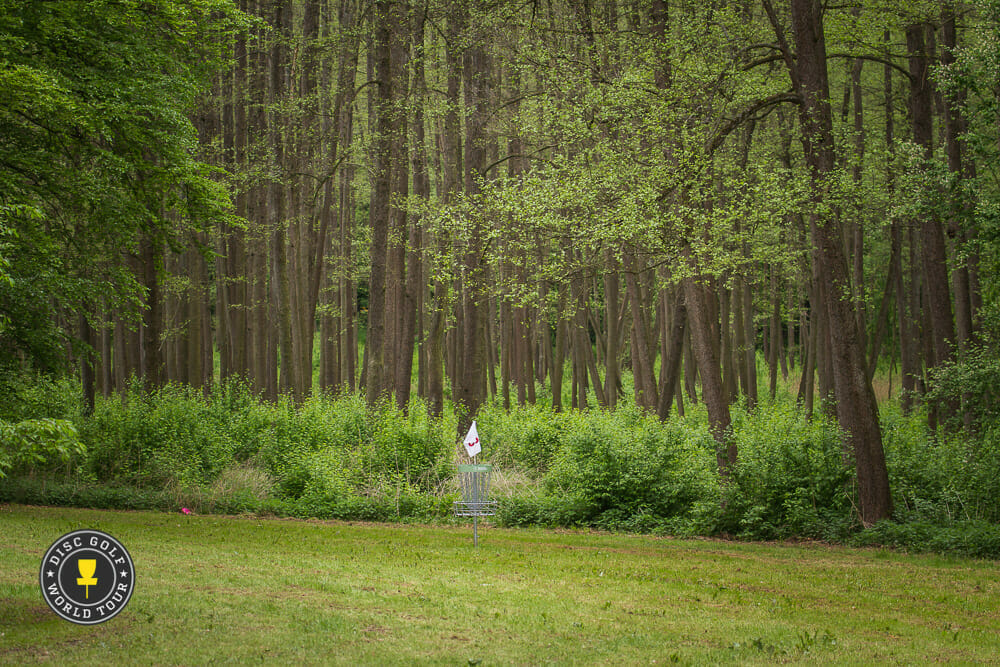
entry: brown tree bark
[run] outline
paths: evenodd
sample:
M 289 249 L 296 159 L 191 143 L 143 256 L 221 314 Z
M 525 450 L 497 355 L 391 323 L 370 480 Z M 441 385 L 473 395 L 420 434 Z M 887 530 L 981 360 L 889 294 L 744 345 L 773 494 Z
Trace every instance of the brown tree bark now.
M 299 384 L 298 395 L 307 397 L 313 390 L 313 354 L 316 330 L 316 317 L 330 217 L 322 213 L 323 189 L 316 184 L 322 182 L 322 175 L 316 177 L 318 157 L 323 149 L 322 141 L 325 134 L 321 118 L 326 116 L 321 102 L 322 56 L 323 50 L 320 38 L 322 0 L 305 0 L 302 16 L 298 95 L 302 111 L 295 128 L 294 171 L 293 181 L 295 210 L 292 227 L 295 244 L 291 256 L 293 271 L 293 326 L 296 370 L 295 375 Z
M 758 384 L 756 358 L 756 327 L 753 306 L 753 285 L 749 280 L 745 280 L 742 287 L 744 338 L 744 347 L 743 351 L 746 374 L 745 395 L 746 393 L 749 408 L 755 407 L 758 402 Z
M 936 365 L 951 359 L 954 333 L 946 249 L 941 221 L 934 215 L 925 215 L 920 222 L 921 257 L 924 271 L 924 286 L 927 297 L 931 324 L 933 345 Z M 933 92 L 929 69 L 931 59 L 924 33 L 931 30 L 930 26 L 918 24 L 907 28 L 906 34 L 909 57 L 910 81 L 910 109 L 914 141 L 924 148 L 926 160 L 932 159 L 933 147 Z
M 704 285 L 698 283 L 695 278 L 686 278 L 684 282 L 684 299 L 691 331 L 691 342 L 702 385 L 702 397 L 708 411 L 710 429 L 716 442 L 718 467 L 720 474 L 725 478 L 729 477 L 737 461 L 738 454 L 735 442 L 730 437 L 731 418 L 729 408 L 729 402 L 723 383 L 721 367 L 716 348 L 711 341 L 713 335 L 707 300 L 711 296 L 706 293 Z
M 163 245 L 159 240 L 144 234 L 140 242 L 139 264 L 141 268 L 141 280 L 146 292 L 144 307 L 140 328 L 140 366 L 144 389 L 149 390 L 159 388 L 163 382 L 163 360 L 161 348 L 162 320 L 162 288 L 160 284 L 160 277 L 164 255 Z
M 109 317 L 106 305 L 101 308 L 100 316 L 102 320 L 99 331 L 100 345 L 99 387 L 102 395 L 106 398 L 110 396 L 115 389 L 114 384 L 113 351 L 112 347 L 113 329 L 112 318 Z
M 354 0 L 343 0 L 337 4 L 336 22 L 328 5 L 322 29 L 323 40 L 330 41 L 336 33 L 340 38 L 335 64 L 325 59 L 322 69 L 322 86 L 324 92 L 322 131 L 326 152 L 319 236 L 315 250 L 314 265 L 319 270 L 313 274 L 312 297 L 323 302 L 325 308 L 320 320 L 320 383 L 323 390 L 336 392 L 353 390 L 356 350 L 352 341 L 355 297 L 353 282 L 350 275 L 354 213 L 352 201 L 354 170 L 349 160 L 353 130 L 354 80 L 357 74 L 360 33 L 355 29 L 358 10 Z
M 738 373 L 734 355 L 734 328 L 731 324 L 733 305 L 731 288 L 724 286 L 712 295 L 717 294 L 718 308 L 720 319 L 718 323 L 717 338 L 719 342 L 719 355 L 722 373 L 724 391 L 730 403 L 737 399 L 739 390 Z M 713 317 L 713 327 L 716 325 Z
M 955 332 L 949 287 L 950 283 L 944 234 L 940 219 L 934 212 L 922 215 L 919 222 L 923 291 L 926 301 L 929 341 L 933 359 L 926 358 L 926 368 L 932 368 L 952 360 Z M 910 113 L 914 141 L 924 149 L 924 157 L 929 163 L 933 158 L 933 123 L 934 93 L 930 76 L 931 48 L 926 37 L 931 34 L 933 27 L 923 24 L 908 26 L 906 32 L 910 77 Z M 948 414 L 953 413 L 956 406 L 945 406 Z M 933 421 L 936 412 L 932 409 L 930 414 Z
M 635 384 L 636 404 L 654 413 L 658 404 L 658 391 L 653 370 L 653 353 L 650 349 L 648 341 L 647 307 L 640 284 L 640 273 L 643 268 L 632 250 L 627 255 L 625 277 L 632 318 L 631 336 L 632 350 L 632 365 Z
M 390 111 L 390 130 L 393 138 L 389 144 L 390 193 L 388 234 L 387 238 L 383 362 L 385 370 L 385 392 L 395 394 L 399 405 L 402 383 L 407 385 L 404 398 L 408 400 L 410 373 L 412 369 L 412 320 L 408 311 L 414 299 L 407 299 L 406 245 L 409 237 L 409 219 L 404 202 L 409 194 L 409 177 L 407 143 L 407 107 L 409 90 L 409 5 L 408 0 L 397 0 L 400 6 L 394 15 L 397 22 L 390 36 L 390 44 L 393 78 L 394 103 Z M 411 358 L 403 358 L 407 321 L 411 327 L 409 346 Z M 402 379 L 402 365 L 406 367 L 406 380 Z
M 555 326 L 555 336 L 553 353 L 549 361 L 550 367 L 549 371 L 553 410 L 557 412 L 561 411 L 563 406 L 562 402 L 563 366 L 565 357 L 567 324 L 565 320 L 567 297 L 565 284 L 559 284 L 558 288 L 557 308 Z
M 825 44 L 821 7 L 817 0 L 791 0 L 791 15 L 796 53 L 784 52 L 794 88 L 801 98 L 800 113 L 801 139 L 812 178 L 813 195 L 817 205 L 809 219 L 811 236 L 821 275 L 830 287 L 824 293 L 822 303 L 832 335 L 830 336 L 837 417 L 855 459 L 858 489 L 858 507 L 860 520 L 867 526 L 892 515 L 892 507 L 875 396 L 867 376 L 863 345 L 850 293 L 848 264 L 843 252 L 841 228 L 838 220 L 820 212 L 827 187 L 826 180 L 836 169 Z M 768 0 L 763 1 L 778 35 L 783 39 L 783 33 Z
M 245 378 L 251 377 L 251 350 L 249 346 L 250 290 L 247 278 L 247 235 L 245 229 L 233 228 L 224 231 L 224 266 L 217 268 L 216 292 L 226 292 L 216 302 L 225 301 L 226 327 L 224 331 L 220 325 L 220 340 L 225 340 L 230 348 L 228 370 Z M 238 35 L 234 44 L 234 65 L 230 98 L 232 107 L 231 126 L 227 124 L 232 135 L 232 165 L 236 173 L 246 174 L 249 170 L 249 114 L 250 76 L 248 71 L 250 56 L 246 36 Z M 250 220 L 248 184 L 236 185 L 234 201 L 236 215 L 244 219 Z M 249 11 L 248 2 L 241 0 L 240 6 L 243 11 Z M 219 276 L 224 276 L 225 284 L 218 282 Z M 222 351 L 220 346 L 220 370 L 222 358 Z
M 288 249 L 289 201 L 285 181 L 290 171 L 287 159 L 286 143 L 289 128 L 285 127 L 285 120 L 277 110 L 277 103 L 283 100 L 288 91 L 288 42 L 291 32 L 292 9 L 291 0 L 274 0 L 272 7 L 272 25 L 276 33 L 269 54 L 269 101 L 273 104 L 268 125 L 269 137 L 277 171 L 277 179 L 270 182 L 269 193 L 272 253 L 270 259 L 274 277 L 276 328 L 280 359 L 279 363 L 278 392 L 293 394 L 296 400 L 302 399 L 299 393 L 301 386 L 294 376 L 298 366 L 294 362 L 292 289 Z
M 781 324 L 781 303 L 779 287 L 779 272 L 777 266 L 771 264 L 769 268 L 770 278 L 770 293 L 772 310 L 769 321 L 769 341 L 767 358 L 769 366 L 769 395 L 772 402 L 776 396 L 779 361 L 782 357 L 781 348 L 782 329 Z M 785 375 L 787 378 L 787 369 Z
M 604 286 L 605 311 L 604 315 L 606 328 L 604 360 L 605 366 L 604 392 L 608 407 L 613 411 L 617 404 L 620 371 L 619 367 L 620 345 L 619 325 L 620 293 L 620 280 L 612 253 L 608 251 L 605 258 L 606 266 L 603 282 Z
M 422 254 L 423 238 L 422 221 L 418 214 L 413 214 L 409 222 L 407 238 L 406 275 L 403 301 L 404 313 L 401 321 L 400 350 L 395 382 L 397 407 L 405 411 L 408 407 L 411 392 L 412 362 L 417 336 L 421 329 L 418 325 L 418 313 L 423 312 L 420 306 L 424 289 L 423 260 Z M 413 194 L 422 201 L 430 198 L 430 184 L 427 169 L 424 122 L 424 104 L 426 89 L 423 42 L 426 12 L 424 7 L 415 7 L 409 22 L 414 53 L 413 64 L 413 81 L 410 105 L 413 111 L 411 123 L 410 171 L 413 181 Z
M 392 213 L 391 196 L 394 182 L 393 175 L 394 157 L 398 148 L 393 146 L 398 128 L 395 105 L 400 94 L 397 90 L 399 64 L 397 60 L 399 54 L 394 48 L 394 30 L 403 23 L 405 16 L 402 3 L 395 0 L 383 0 L 375 3 L 374 57 L 375 61 L 375 135 L 372 154 L 373 176 L 371 200 L 369 211 L 372 231 L 368 321 L 366 345 L 366 400 L 372 406 L 387 397 L 393 370 L 386 363 L 386 350 L 391 341 L 386 320 L 391 316 L 387 309 L 393 304 L 387 298 L 387 278 L 389 254 L 389 234 Z
M 80 367 L 83 402 L 83 414 L 88 417 L 94 413 L 96 399 L 95 350 L 96 336 L 88 318 L 88 308 L 82 307 L 79 316 L 79 335 L 83 348 L 80 354 Z
M 687 327 L 687 311 L 682 290 L 673 290 L 672 304 L 667 303 L 668 290 L 664 290 L 664 298 L 663 311 L 665 316 L 669 311 L 669 320 L 663 323 L 662 332 L 661 366 L 658 399 L 656 411 L 660 420 L 664 421 L 668 418 L 675 395 L 681 401 L 679 389 L 685 338 Z M 683 402 L 678 402 L 678 412 L 683 413 Z
M 461 192 L 463 180 L 460 176 L 463 171 L 463 147 L 461 133 L 461 121 L 458 111 L 461 106 L 462 60 L 458 42 L 461 31 L 461 16 L 451 15 L 446 25 L 447 36 L 445 50 L 447 81 L 446 98 L 448 102 L 440 131 L 440 149 L 438 153 L 441 164 L 439 171 L 441 180 L 440 191 L 445 202 L 449 203 Z M 430 323 L 428 337 L 428 412 L 434 418 L 442 416 L 444 407 L 444 381 L 446 370 L 456 365 L 449 361 L 450 355 L 446 333 L 448 312 L 451 307 L 450 287 L 441 277 L 436 277 L 430 308 Z M 440 230 L 435 241 L 438 254 L 447 255 L 452 241 Z
M 454 393 L 459 413 L 459 430 L 464 430 L 478 412 L 485 397 L 484 393 L 488 359 L 486 345 L 487 266 L 484 261 L 486 228 L 480 216 L 476 216 L 471 225 L 463 254 L 462 328 L 459 332 L 461 367 Z M 479 180 L 487 176 L 487 146 L 490 140 L 489 123 L 494 85 L 491 60 L 482 42 L 476 39 L 464 51 L 462 65 L 464 100 L 466 108 L 464 154 L 464 190 L 471 197 L 480 191 Z

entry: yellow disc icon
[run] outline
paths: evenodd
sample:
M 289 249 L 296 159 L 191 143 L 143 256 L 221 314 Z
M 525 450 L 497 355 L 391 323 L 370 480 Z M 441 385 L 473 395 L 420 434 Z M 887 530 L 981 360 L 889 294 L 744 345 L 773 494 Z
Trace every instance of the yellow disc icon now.
M 85 587 L 85 598 L 89 600 L 89 586 L 95 586 L 98 580 L 93 576 L 95 572 L 97 563 L 96 559 L 78 559 L 78 569 L 81 576 L 77 580 L 77 584 Z

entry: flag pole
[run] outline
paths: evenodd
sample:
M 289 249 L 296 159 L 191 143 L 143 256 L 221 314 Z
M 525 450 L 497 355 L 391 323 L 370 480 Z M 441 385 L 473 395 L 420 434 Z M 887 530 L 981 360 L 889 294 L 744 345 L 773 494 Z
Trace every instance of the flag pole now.
M 478 548 L 478 510 L 474 518 L 474 548 Z M 475 465 L 478 465 L 478 453 L 473 457 L 473 461 Z M 479 498 L 481 490 L 477 489 L 476 497 Z

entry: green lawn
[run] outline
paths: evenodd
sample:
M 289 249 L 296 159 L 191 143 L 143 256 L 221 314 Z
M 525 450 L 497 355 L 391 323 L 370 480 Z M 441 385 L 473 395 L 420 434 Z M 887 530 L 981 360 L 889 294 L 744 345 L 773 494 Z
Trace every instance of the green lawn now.
M 1000 563 L 815 545 L 766 545 L 540 530 L 504 530 L 480 526 L 480 548 L 473 548 L 471 528 L 370 525 L 0 506 L 0 662 L 72 664 L 203 664 L 209 662 L 351 664 L 682 664 L 799 662 L 852 664 L 997 661 L 1000 656 Z M 116 536 L 131 552 L 137 573 L 135 594 L 123 613 L 100 626 L 76 626 L 57 617 L 42 601 L 37 577 L 43 552 L 62 534 L 81 528 L 96 528 Z

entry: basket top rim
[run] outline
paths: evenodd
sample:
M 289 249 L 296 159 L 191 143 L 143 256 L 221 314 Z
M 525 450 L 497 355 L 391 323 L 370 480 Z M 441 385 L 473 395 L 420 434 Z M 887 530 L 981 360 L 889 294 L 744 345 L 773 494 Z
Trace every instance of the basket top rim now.
M 456 466 L 459 473 L 480 472 L 490 472 L 493 466 L 489 464 L 460 464 Z

